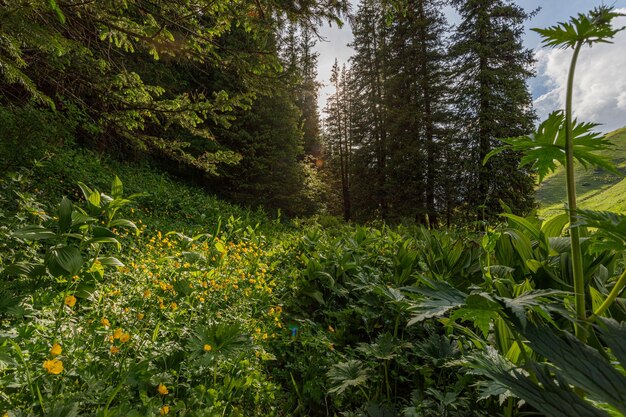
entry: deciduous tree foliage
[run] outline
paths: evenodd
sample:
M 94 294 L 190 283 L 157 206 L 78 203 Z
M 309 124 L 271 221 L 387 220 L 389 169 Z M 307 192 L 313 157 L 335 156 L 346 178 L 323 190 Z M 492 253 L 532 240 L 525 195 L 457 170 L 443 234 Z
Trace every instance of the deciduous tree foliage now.
M 243 148 L 237 148 L 230 132 L 224 143 L 231 142 L 232 148 L 212 143 L 233 124 L 235 113 L 242 115 L 260 108 L 253 103 L 259 97 L 277 96 L 273 103 L 287 112 L 277 131 L 282 135 L 270 141 L 275 147 L 299 151 L 288 158 L 291 165 L 285 175 L 302 160 L 302 128 L 307 135 L 308 148 L 315 149 L 316 123 L 314 109 L 312 118 L 298 117 L 298 108 L 286 102 L 296 101 L 309 108 L 316 100 L 305 95 L 286 97 L 284 93 L 299 84 L 316 93 L 316 87 L 310 85 L 315 76 L 315 56 L 310 53 L 313 28 L 323 20 L 337 20 L 346 7 L 343 1 L 249 1 L 245 0 L 211 1 L 155 1 L 145 0 L 101 1 L 7 0 L 0 3 L 0 105 L 15 108 L 34 102 L 78 121 L 77 139 L 102 151 L 118 153 L 126 158 L 143 159 L 148 153 L 165 163 L 166 168 L 179 172 L 191 169 L 186 175 L 196 177 L 219 174 L 225 166 L 238 164 L 242 157 L 255 158 Z M 307 62 L 297 62 L 306 76 L 282 85 L 283 70 L 277 38 L 286 21 L 301 26 L 308 37 L 304 42 L 309 55 Z M 246 134 L 258 140 L 264 140 L 264 119 Z M 267 126 L 281 121 L 275 115 L 256 112 L 256 116 L 274 117 Z M 271 176 L 270 171 L 258 171 L 255 176 Z M 272 173 L 279 169 L 277 164 L 272 164 Z M 300 123 L 293 125 L 294 116 Z

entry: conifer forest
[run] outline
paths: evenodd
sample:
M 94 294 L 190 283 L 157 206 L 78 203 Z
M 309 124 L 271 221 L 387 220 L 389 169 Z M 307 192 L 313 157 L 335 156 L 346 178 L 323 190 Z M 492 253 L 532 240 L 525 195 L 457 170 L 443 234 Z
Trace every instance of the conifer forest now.
M 593 77 L 585 63 L 601 48 L 622 57 L 626 8 L 590 3 L 585 11 L 574 10 L 561 20 L 514 0 L 0 0 L 0 417 L 141 417 L 145 416 L 232 417 L 625 417 L 626 411 L 626 128 L 605 132 L 597 120 L 583 120 L 581 82 Z M 546 112 L 537 93 L 541 53 L 559 52 L 562 77 L 558 105 Z M 323 54 L 329 26 L 350 33 L 350 58 Z M 624 109 L 618 79 L 598 79 L 597 83 L 614 85 L 616 109 Z M 533 28 L 537 15 L 551 23 Z

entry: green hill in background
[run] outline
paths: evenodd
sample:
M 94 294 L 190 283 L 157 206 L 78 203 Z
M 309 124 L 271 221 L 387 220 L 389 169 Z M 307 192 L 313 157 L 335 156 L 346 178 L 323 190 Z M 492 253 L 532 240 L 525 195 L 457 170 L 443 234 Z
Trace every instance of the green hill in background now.
M 609 210 L 621 212 L 626 212 L 626 179 L 599 169 L 584 169 L 581 165 L 576 165 L 576 186 L 578 194 L 578 203 L 581 208 L 597 210 Z M 540 216 L 546 217 L 563 208 L 563 203 L 566 199 L 565 189 L 565 170 L 560 166 L 556 172 L 547 177 L 538 188 L 536 195 L 540 207 L 539 212 Z M 599 152 L 611 159 L 620 170 L 626 172 L 626 127 L 609 133 L 607 136 L 615 146 L 611 149 Z

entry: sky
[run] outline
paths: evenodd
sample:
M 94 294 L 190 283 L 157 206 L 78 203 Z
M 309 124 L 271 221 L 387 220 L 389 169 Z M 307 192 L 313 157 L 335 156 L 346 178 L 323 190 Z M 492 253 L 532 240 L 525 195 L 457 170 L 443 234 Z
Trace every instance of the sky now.
M 579 57 L 575 81 L 574 98 L 574 115 L 582 121 L 600 123 L 600 130 L 607 132 L 626 126 L 626 30 L 619 33 L 612 44 L 584 48 Z M 536 68 L 537 75 L 529 83 L 539 120 L 543 120 L 551 111 L 564 107 L 565 86 L 571 55 L 571 51 L 541 48 L 539 35 L 527 29 L 554 25 L 558 22 L 568 21 L 570 16 L 586 12 L 595 7 L 603 4 L 612 5 L 626 14 L 626 0 L 613 0 L 603 2 L 598 0 L 518 0 L 514 2 L 529 12 L 540 7 L 539 13 L 526 23 L 527 30 L 524 39 L 525 46 L 533 50 L 537 59 Z M 320 108 L 324 107 L 327 96 L 333 92 L 329 81 L 331 68 L 336 57 L 340 64 L 347 63 L 354 51 L 348 45 L 352 39 L 351 28 L 346 24 L 340 29 L 336 25 L 323 27 L 320 33 L 327 40 L 318 42 L 316 48 L 319 53 L 319 80 L 324 86 L 320 92 Z M 626 26 L 626 17 L 619 17 L 614 24 L 619 27 Z M 447 14 L 452 24 L 458 17 L 448 10 Z M 351 0 L 355 9 L 358 1 Z

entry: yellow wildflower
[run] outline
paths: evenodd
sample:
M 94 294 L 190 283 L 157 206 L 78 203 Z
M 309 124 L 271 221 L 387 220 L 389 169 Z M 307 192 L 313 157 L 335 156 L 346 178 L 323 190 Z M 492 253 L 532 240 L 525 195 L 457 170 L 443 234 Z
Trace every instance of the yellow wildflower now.
M 43 365 L 44 369 L 46 369 L 48 373 L 56 375 L 60 374 L 63 370 L 63 364 L 61 360 L 55 359 L 51 359 L 53 360 L 48 360 L 44 361 Z
M 64 301 L 65 305 L 66 305 L 71 308 L 75 305 L 77 300 L 76 300 L 75 296 L 71 295 L 67 296 L 66 296 Z
M 212 346 L 209 344 L 204 344 L 203 349 L 206 352 L 208 352 L 212 350 Z
M 120 352 L 119 348 L 113 345 L 113 346 L 110 347 L 110 353 L 115 354 Z
M 107 328 L 110 327 L 110 323 L 108 319 L 106 318 L 102 318 L 101 320 L 101 324 L 105 327 Z
M 125 333 L 120 336 L 120 342 L 125 343 L 129 341 L 130 339 L 130 335 L 127 333 Z
M 139 320 L 143 320 L 145 316 L 145 314 L 143 313 L 138 313 L 137 315 L 137 319 Z
M 173 302 L 172 302 L 170 306 L 172 310 L 176 310 L 178 307 L 177 303 Z
M 123 330 L 121 328 L 117 328 L 114 332 L 113 334 L 113 338 L 116 339 L 120 339 L 123 334 Z
M 167 388 L 164 384 L 160 383 L 158 387 L 157 388 L 158 393 L 162 395 L 167 395 L 169 392 Z
M 62 347 L 57 343 L 56 343 L 51 347 L 50 352 L 50 354 L 53 356 L 57 356 L 61 355 L 62 351 Z
M 163 405 L 160 409 L 160 415 L 164 415 L 169 414 L 169 412 L 170 410 L 168 405 Z

